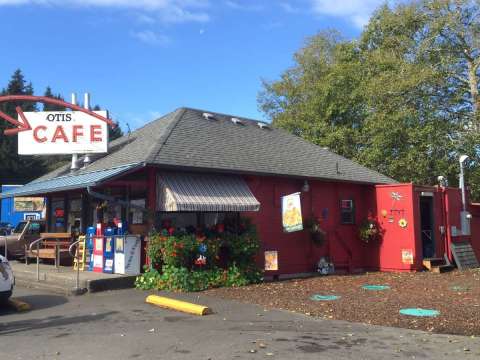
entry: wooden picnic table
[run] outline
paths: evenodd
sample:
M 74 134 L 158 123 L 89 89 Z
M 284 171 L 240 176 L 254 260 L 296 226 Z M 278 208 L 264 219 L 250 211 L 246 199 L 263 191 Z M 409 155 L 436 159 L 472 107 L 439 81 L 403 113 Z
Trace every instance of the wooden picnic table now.
M 37 257 L 44 259 L 54 259 L 56 269 L 60 264 L 60 257 L 62 253 L 68 253 L 71 242 L 71 233 L 41 233 L 40 236 L 41 241 L 39 245 L 38 254 L 37 253 L 37 249 L 35 248 L 30 251 L 26 250 L 26 258 L 31 257 Z

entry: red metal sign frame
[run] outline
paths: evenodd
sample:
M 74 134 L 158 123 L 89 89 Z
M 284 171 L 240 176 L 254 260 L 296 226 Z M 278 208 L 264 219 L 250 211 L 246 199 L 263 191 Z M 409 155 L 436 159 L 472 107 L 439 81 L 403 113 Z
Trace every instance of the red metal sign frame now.
M 19 101 L 38 102 L 60 106 L 85 113 L 100 120 L 105 122 L 113 128 L 117 125 L 110 119 L 104 117 L 90 110 L 84 108 L 80 106 L 69 103 L 62 100 L 52 98 L 43 96 L 21 95 L 8 95 L 6 96 L 0 96 L 0 103 L 12 101 Z M 4 134 L 8 136 L 15 135 L 19 132 L 24 131 L 31 130 L 31 127 L 22 110 L 21 107 L 17 106 L 16 110 L 21 121 L 13 119 L 13 118 L 1 111 L 0 112 L 0 117 L 15 126 L 16 128 L 4 130 Z

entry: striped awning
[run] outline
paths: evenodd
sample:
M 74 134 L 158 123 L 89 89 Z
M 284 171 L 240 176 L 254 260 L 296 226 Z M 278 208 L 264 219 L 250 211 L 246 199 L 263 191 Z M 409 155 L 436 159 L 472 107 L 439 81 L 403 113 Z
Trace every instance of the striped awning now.
M 260 203 L 256 199 L 243 179 L 238 176 L 198 174 L 186 173 L 165 173 L 158 175 L 157 182 L 157 210 L 172 212 L 178 211 L 199 212 L 233 212 L 258 211 L 260 207 Z

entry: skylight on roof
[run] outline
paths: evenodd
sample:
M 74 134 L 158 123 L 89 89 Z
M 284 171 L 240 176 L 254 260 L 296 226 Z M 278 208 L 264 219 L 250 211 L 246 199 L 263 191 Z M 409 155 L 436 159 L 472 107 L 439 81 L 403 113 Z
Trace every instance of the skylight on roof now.
M 270 128 L 267 124 L 259 122 L 257 122 L 257 126 L 262 129 L 270 129 Z
M 202 114 L 203 117 L 208 120 L 216 120 L 214 115 L 210 113 L 206 113 L 206 112 Z
M 241 120 L 235 117 L 232 117 L 231 120 L 234 124 L 240 125 L 244 125 L 244 122 Z

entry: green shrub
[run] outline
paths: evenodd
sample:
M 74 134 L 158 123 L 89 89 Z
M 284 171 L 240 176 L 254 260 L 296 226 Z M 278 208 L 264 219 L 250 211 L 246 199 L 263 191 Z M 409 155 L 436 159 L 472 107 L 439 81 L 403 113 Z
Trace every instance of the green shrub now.
M 135 283 L 135 287 L 139 289 L 146 290 L 153 289 L 157 288 L 161 275 L 156 269 L 147 268 L 145 272 L 141 275 L 136 278 Z
M 145 273 L 137 277 L 135 284 L 138 289 L 153 289 L 173 291 L 201 291 L 209 288 L 225 286 L 231 287 L 242 286 L 252 283 L 256 283 L 262 280 L 262 272 L 255 266 L 255 257 L 260 249 L 260 245 L 255 228 L 245 219 L 235 233 L 231 231 L 217 231 L 217 228 L 211 228 L 194 234 L 180 231 L 163 230 L 159 233 L 151 234 L 147 251 L 150 261 L 150 266 Z M 228 247 L 229 251 L 228 262 L 225 269 L 219 268 L 220 260 L 219 253 L 222 246 Z M 202 254 L 206 259 L 206 264 L 200 264 L 195 261 Z

